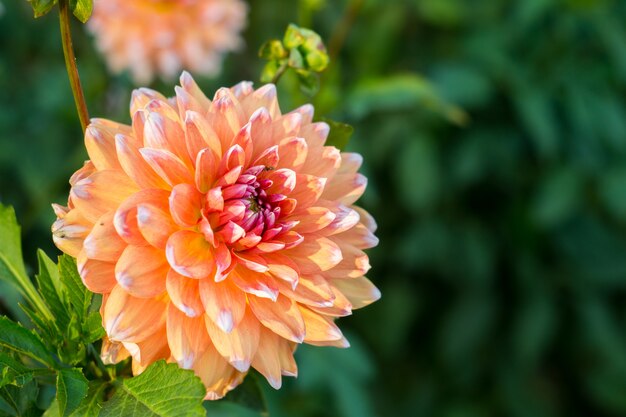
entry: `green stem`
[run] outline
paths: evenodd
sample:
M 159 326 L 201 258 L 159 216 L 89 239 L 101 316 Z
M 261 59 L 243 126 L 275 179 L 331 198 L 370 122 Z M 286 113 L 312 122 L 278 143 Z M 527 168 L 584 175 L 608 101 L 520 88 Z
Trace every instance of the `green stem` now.
M 277 71 L 271 81 L 272 84 L 277 84 L 277 83 L 283 74 L 284 74 L 288 67 L 288 64 L 286 63 L 284 64 L 282 64 Z
M 79 76 L 72 44 L 70 25 L 70 18 L 68 0 L 59 0 L 60 22 L 60 28 L 64 55 L 66 67 L 78 114 L 83 131 L 85 130 L 89 123 L 89 116 Z

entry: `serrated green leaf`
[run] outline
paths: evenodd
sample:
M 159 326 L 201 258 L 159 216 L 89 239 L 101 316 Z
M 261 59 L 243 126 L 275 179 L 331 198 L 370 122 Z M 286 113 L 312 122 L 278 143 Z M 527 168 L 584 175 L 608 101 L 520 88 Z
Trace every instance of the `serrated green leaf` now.
M 17 222 L 14 209 L 9 206 L 4 206 L 0 203 L 0 236 L 3 236 L 0 240 L 0 279 L 7 281 L 19 288 L 20 288 L 19 276 L 28 278 L 24 265 L 22 255 L 20 233 L 20 228 Z
M 52 356 L 37 335 L 2 315 L 0 318 L 0 345 L 30 357 L 41 363 L 54 368 L 55 362 Z
M 99 417 L 177 417 L 181 416 L 196 417 L 203 417 L 205 413 L 202 404 L 205 393 L 205 388 L 200 379 L 192 371 L 179 368 L 176 364 L 167 364 L 162 360 L 152 364 L 139 376 L 125 380 L 112 399 L 104 404 Z
M 58 0 L 27 0 L 30 2 L 34 12 L 34 16 L 37 18 L 42 16 L 46 14 L 51 10 Z
M 89 314 L 83 324 L 83 333 L 85 337 L 85 343 L 92 343 L 96 341 L 101 339 L 105 335 L 105 331 L 102 325 L 102 317 L 98 311 L 94 311 Z
M 344 150 L 348 143 L 355 129 L 350 125 L 345 123 L 339 122 L 326 118 L 320 118 L 320 120 L 328 124 L 330 128 L 329 134 L 327 140 L 325 144 L 327 146 L 335 146 L 340 150 Z
M 59 286 L 60 286 L 59 274 L 57 266 L 42 250 L 38 250 L 37 254 L 39 267 L 39 272 L 36 276 L 39 291 L 55 318 L 54 323 L 60 329 L 65 329 L 69 321 L 69 316 L 65 306 L 61 298 Z
M 60 278 L 64 288 L 63 289 L 66 296 L 76 312 L 78 312 L 81 319 L 87 316 L 88 311 L 92 301 L 93 295 L 84 285 L 78 272 L 75 259 L 67 255 L 63 255 L 59 257 L 58 267 Z
M 86 23 L 90 17 L 92 13 L 93 9 L 93 0 L 70 0 L 70 7 L 75 17 L 77 17 L 82 23 Z
M 79 406 L 71 415 L 71 417 L 97 417 L 99 414 L 102 407 L 102 403 L 104 400 L 104 396 L 107 385 L 97 381 L 92 381 L 89 385 L 89 390 L 86 397 L 82 401 Z
M 33 379 L 33 371 L 11 357 L 5 353 L 0 353 L 0 369 L 2 369 L 2 373 L 0 381 L 0 388 L 9 384 L 21 387 Z
M 79 406 L 83 399 L 87 396 L 88 388 L 88 382 L 80 369 L 74 368 L 70 369 L 61 369 L 58 373 L 56 386 L 57 388 L 57 395 L 56 397 L 59 409 L 59 416 L 66 417 L 72 414 Z

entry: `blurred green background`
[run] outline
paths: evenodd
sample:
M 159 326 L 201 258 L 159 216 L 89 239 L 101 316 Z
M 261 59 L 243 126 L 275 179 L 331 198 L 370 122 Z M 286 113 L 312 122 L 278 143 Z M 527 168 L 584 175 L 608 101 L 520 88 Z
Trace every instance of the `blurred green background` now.
M 229 56 L 219 79 L 199 79 L 208 96 L 219 86 L 258 79 L 263 62 L 255 55 L 264 40 L 280 37 L 289 21 L 310 27 L 338 46 L 345 32 L 345 42 L 323 79 L 322 91 L 314 100 L 318 113 L 354 124 L 356 132 L 348 148 L 363 154 L 370 187 L 360 203 L 374 214 L 379 224 L 380 246 L 370 252 L 373 269 L 368 276 L 383 290 L 381 301 L 339 322 L 354 346 L 347 350 L 302 347 L 297 354 L 301 375 L 276 393 L 265 386 L 272 417 L 477 416 L 626 416 L 626 16 L 626 2 L 619 0 L 252 0 L 246 34 L 247 49 Z M 0 202 L 14 205 L 23 228 L 25 255 L 32 266 L 37 246 L 55 255 L 49 231 L 54 216 L 48 204 L 66 201 L 69 176 L 86 157 L 63 61 L 56 15 L 34 20 L 25 0 L 1 0 L 5 10 L 0 19 Z M 74 22 L 75 46 L 91 115 L 129 122 L 127 109 L 132 85 L 128 77 L 110 77 L 85 30 Z M 309 100 L 297 92 L 296 80 L 286 77 L 279 86 L 283 111 Z M 247 415 L 224 401 L 207 405 L 213 416 Z M 174 83 L 157 82 L 153 87 L 172 96 Z

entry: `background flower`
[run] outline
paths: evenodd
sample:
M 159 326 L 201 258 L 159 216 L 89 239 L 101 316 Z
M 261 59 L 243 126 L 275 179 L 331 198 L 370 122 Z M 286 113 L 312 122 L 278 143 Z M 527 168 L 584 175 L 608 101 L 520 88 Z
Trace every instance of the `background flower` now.
M 246 5 L 240 0 L 95 0 L 92 18 L 88 22 L 88 29 L 94 34 L 98 48 L 104 53 L 109 67 L 115 74 L 128 69 L 137 84 L 147 84 L 157 75 L 165 79 L 173 79 L 183 68 L 205 75 L 215 75 L 221 68 L 222 54 L 238 48 L 243 44 L 239 34 L 245 23 Z
M 153 90 L 135 90 L 131 104 L 132 127 L 96 118 L 87 129 L 84 141 L 91 160 L 73 175 L 68 207 L 54 206 L 59 219 L 53 225 L 54 241 L 61 250 L 77 258 L 80 275 L 88 289 L 104 295 L 103 322 L 109 341 L 103 347 L 103 357 L 112 362 L 124 357 L 123 348 L 133 357 L 133 371 L 139 373 L 158 358 L 171 359 L 183 367 L 195 370 L 208 388 L 207 398 L 217 399 L 241 382 L 250 365 L 263 374 L 274 388 L 281 387 L 281 375 L 295 376 L 298 370 L 292 353 L 298 343 L 342 347 L 350 345 L 333 321 L 380 298 L 380 293 L 365 276 L 370 264 L 363 250 L 376 245 L 375 224 L 369 213 L 352 205 L 365 192 L 366 178 L 357 172 L 363 159 L 356 153 L 341 153 L 334 146 L 324 146 L 329 130 L 325 123 L 312 123 L 313 107 L 308 104 L 283 115 L 280 111 L 273 84 L 255 90 L 245 81 L 230 89 L 220 88 L 210 102 L 187 73 L 183 73 L 175 98 L 169 100 Z

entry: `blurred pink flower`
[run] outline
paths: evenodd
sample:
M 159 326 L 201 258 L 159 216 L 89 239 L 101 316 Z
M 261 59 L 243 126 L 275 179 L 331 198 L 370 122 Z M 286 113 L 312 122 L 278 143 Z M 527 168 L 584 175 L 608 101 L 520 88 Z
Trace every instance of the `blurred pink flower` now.
M 136 83 L 145 84 L 151 82 L 157 75 L 164 79 L 173 79 L 183 68 L 204 75 L 216 75 L 221 68 L 222 56 L 225 52 L 235 50 L 243 44 L 239 33 L 245 25 L 246 15 L 246 4 L 240 0 L 95 0 L 93 14 L 88 23 L 89 30 L 94 34 L 98 48 L 104 53 L 109 67 L 116 74 L 128 69 Z
M 54 206 L 58 219 L 53 226 L 54 241 L 62 251 L 77 258 L 80 275 L 90 291 L 103 294 L 103 322 L 107 335 L 102 354 L 105 361 L 115 362 L 132 355 L 134 373 L 138 373 L 155 360 L 165 358 L 196 372 L 207 387 L 207 398 L 217 399 L 241 382 L 250 365 L 264 375 L 274 388 L 280 388 L 282 375 L 296 376 L 297 368 L 292 354 L 298 343 L 347 348 L 348 342 L 333 321 L 380 298 L 379 290 L 363 275 L 369 270 L 368 256 L 362 250 L 376 246 L 375 222 L 367 212 L 353 205 L 366 189 L 366 178 L 358 172 L 362 157 L 324 145 L 330 128 L 325 123 L 312 123 L 313 109 L 309 104 L 282 115 L 273 84 L 254 90 L 248 82 L 217 90 L 212 102 L 204 95 L 188 73 L 183 73 L 175 98 L 169 99 L 150 89 L 135 90 L 131 104 L 132 126 L 95 118 L 86 130 L 85 141 L 90 160 L 72 176 L 68 207 Z

